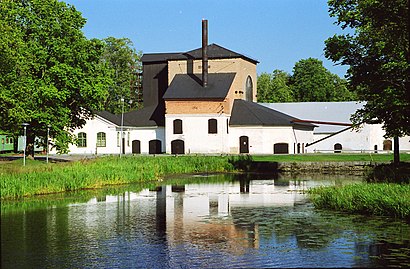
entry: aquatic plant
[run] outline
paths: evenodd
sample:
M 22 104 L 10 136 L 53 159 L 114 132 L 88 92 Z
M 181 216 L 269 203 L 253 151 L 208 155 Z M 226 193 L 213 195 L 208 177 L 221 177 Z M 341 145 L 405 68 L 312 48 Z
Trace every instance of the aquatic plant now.
M 347 212 L 365 214 L 391 216 L 404 219 L 410 222 L 410 185 L 406 184 L 400 184 L 378 183 L 371 184 L 367 183 L 360 183 L 358 184 L 354 184 L 342 186 L 321 187 L 310 189 L 308 192 L 311 200 L 316 208 L 322 208 L 338 210 Z

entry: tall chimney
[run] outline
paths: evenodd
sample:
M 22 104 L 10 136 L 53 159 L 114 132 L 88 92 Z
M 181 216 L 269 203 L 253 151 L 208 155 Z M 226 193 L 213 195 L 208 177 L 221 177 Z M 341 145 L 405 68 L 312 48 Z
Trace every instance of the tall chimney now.
M 208 83 L 208 57 L 207 53 L 208 41 L 208 21 L 204 19 L 202 21 L 202 83 L 203 87 L 207 87 Z

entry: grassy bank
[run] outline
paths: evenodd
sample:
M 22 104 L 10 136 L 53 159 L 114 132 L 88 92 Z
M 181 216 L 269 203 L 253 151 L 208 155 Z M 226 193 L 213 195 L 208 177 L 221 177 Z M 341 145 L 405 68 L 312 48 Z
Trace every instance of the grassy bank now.
M 391 216 L 404 219 L 410 222 L 410 185 L 406 184 L 399 184 L 377 183 L 371 184 L 362 183 L 360 184 L 355 184 L 342 186 L 320 187 L 309 190 L 310 197 L 316 208 L 330 209 L 354 213 L 374 215 L 378 215 Z
M 159 157 L 145 156 L 139 157 L 106 157 L 69 163 L 47 164 L 36 161 L 30 161 L 27 166 L 22 167 L 19 161 L 11 162 L 7 164 L 1 164 L 0 169 L 1 199 L 16 198 L 26 196 L 54 193 L 84 189 L 88 189 L 99 188 L 106 185 L 113 185 L 160 180 L 163 176 L 171 174 L 209 172 L 223 172 L 232 171 L 233 167 L 228 161 L 228 157 L 197 156 Z

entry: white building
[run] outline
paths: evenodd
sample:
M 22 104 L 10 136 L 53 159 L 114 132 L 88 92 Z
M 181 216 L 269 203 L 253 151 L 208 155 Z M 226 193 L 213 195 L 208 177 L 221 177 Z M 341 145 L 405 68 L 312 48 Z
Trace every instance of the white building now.
M 100 112 L 82 128 L 74 132 L 78 139 L 77 144 L 69 146 L 70 153 L 77 154 L 159 154 L 190 154 L 194 153 L 207 154 L 294 154 L 310 152 L 374 151 L 392 150 L 392 140 L 383 138 L 384 133 L 380 125 L 366 125 L 358 132 L 350 130 L 350 115 L 362 106 L 353 102 L 261 104 L 255 103 L 257 96 L 257 81 L 256 66 L 258 61 L 215 44 L 207 45 L 207 38 L 205 34 L 202 48 L 180 53 L 160 53 L 144 54 L 142 58 L 143 70 L 143 90 L 144 108 L 121 115 L 114 115 L 108 112 Z M 409 137 L 400 140 L 402 150 L 410 150 Z M 322 125 L 323 121 L 334 125 Z

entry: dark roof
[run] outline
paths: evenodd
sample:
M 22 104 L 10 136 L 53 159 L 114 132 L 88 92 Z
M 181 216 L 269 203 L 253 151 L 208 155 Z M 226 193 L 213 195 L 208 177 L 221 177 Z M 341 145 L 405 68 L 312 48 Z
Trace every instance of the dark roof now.
M 123 114 L 123 126 L 138 127 L 147 127 L 164 126 L 165 124 L 164 110 L 164 105 L 145 107 L 141 109 L 128 112 Z M 117 126 L 121 126 L 121 120 L 122 114 L 115 115 L 107 111 L 100 111 L 96 113 L 97 115 L 117 125 Z
M 293 122 L 296 118 L 291 116 L 249 101 L 237 99 L 234 102 L 232 110 L 230 122 L 229 124 L 235 126 L 235 125 L 240 126 L 296 126 L 312 128 L 312 129 L 317 126 L 309 123 L 305 123 Z
M 182 59 L 186 59 L 187 58 L 183 56 L 183 53 L 149 53 L 147 54 L 143 54 L 142 58 L 141 56 L 141 61 L 144 62 L 165 62 L 169 60 L 174 60 L 178 59 L 178 60 Z
M 154 62 L 164 62 L 170 60 L 175 60 L 198 59 L 202 59 L 202 46 L 201 48 L 195 49 L 187 52 L 175 53 L 156 53 L 144 54 L 141 59 L 143 63 Z M 210 44 L 207 49 L 208 55 L 208 59 L 216 59 L 237 58 L 241 58 L 253 63 L 257 65 L 258 61 L 242 54 L 237 53 L 216 44 Z
M 159 104 L 158 106 L 153 106 L 145 107 L 141 109 L 128 112 L 124 114 L 124 119 L 129 125 L 127 126 L 140 127 L 146 127 L 165 126 L 165 115 L 164 117 L 165 108 L 163 104 Z
M 196 100 L 205 99 L 224 99 L 226 96 L 231 86 L 235 76 L 235 73 L 209 73 L 208 76 L 208 85 L 205 89 L 201 83 L 201 79 L 199 75 L 187 74 L 177 74 L 172 81 L 170 85 L 164 94 L 163 99 L 167 100 L 172 99 L 198 99 Z
M 95 113 L 97 115 L 117 125 L 121 125 L 121 115 L 116 115 L 111 113 L 107 111 L 99 111 Z

